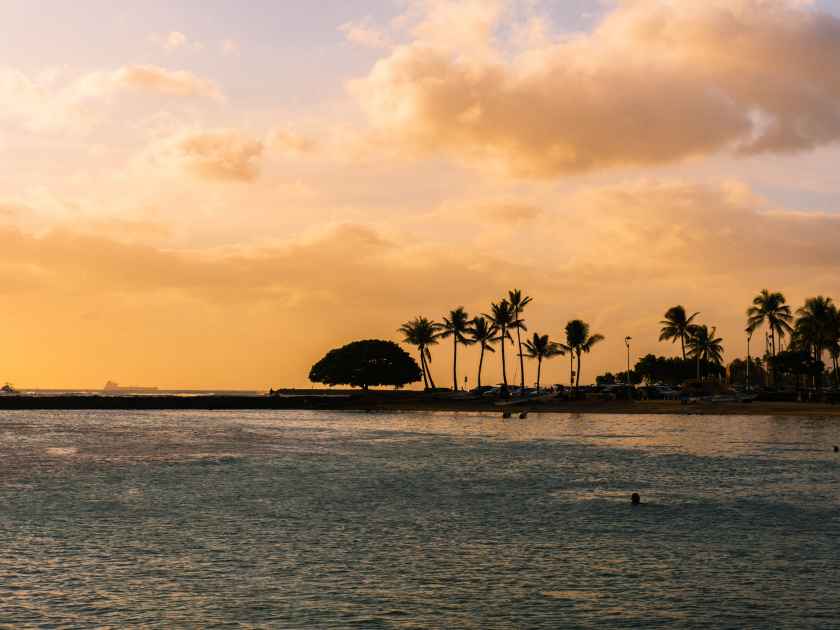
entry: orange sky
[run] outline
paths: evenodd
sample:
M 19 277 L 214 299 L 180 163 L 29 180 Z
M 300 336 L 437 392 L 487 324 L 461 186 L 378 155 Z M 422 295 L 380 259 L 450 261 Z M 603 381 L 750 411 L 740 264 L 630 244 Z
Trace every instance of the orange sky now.
M 309 366 L 331 347 L 359 338 L 398 338 L 397 326 L 417 314 L 435 318 L 460 305 L 477 314 L 515 287 L 535 298 L 525 314 L 530 329 L 559 339 L 566 321 L 579 316 L 608 339 L 584 360 L 582 381 L 625 365 L 624 336 L 633 336 L 633 355 L 676 352 L 676 346 L 658 343 L 658 321 L 667 308 L 680 302 L 723 335 L 728 360 L 745 353 L 744 311 L 760 288 L 783 291 L 794 306 L 817 292 L 840 298 L 837 245 L 840 229 L 837 139 L 840 135 L 840 25 L 834 4 L 781 0 L 576 2 L 564 13 L 548 2 L 416 0 L 398 4 L 366 2 L 356 16 L 345 15 L 346 5 L 330 4 L 322 16 L 285 16 L 269 29 L 244 7 L 240 22 L 221 15 L 233 6 L 219 1 L 215 17 L 150 3 L 146 21 L 110 16 L 122 35 L 96 51 L 59 47 L 60 34 L 42 32 L 44 46 L 23 56 L 20 41 L 0 69 L 0 286 L 3 296 L 0 377 L 23 387 L 99 387 L 110 378 L 126 384 L 218 388 L 305 386 Z M 450 383 L 449 343 L 433 351 L 437 384 Z M 544 382 L 566 382 L 569 362 L 560 357 L 543 368 Z M 295 46 L 315 56 L 316 77 L 287 61 Z M 24 3 L 0 4 L 0 18 L 26 20 Z M 460 363 L 474 384 L 477 351 Z M 489 360 L 484 382 L 498 378 L 497 361 Z M 91 38 L 106 27 L 87 21 Z

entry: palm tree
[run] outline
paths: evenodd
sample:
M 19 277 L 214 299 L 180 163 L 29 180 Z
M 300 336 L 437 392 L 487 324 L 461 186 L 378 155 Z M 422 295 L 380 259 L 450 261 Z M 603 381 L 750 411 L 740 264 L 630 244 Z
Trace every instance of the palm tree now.
M 753 300 L 753 305 L 747 311 L 747 331 L 751 333 L 766 322 L 769 328 L 771 343 L 771 352 L 774 357 L 777 350 L 776 337 L 780 343 L 784 336 L 792 332 L 791 322 L 793 321 L 790 306 L 786 304 L 786 300 L 783 294 L 779 292 L 771 292 L 764 288 Z
M 798 341 L 812 354 L 814 361 L 821 361 L 823 352 L 827 348 L 831 347 L 835 340 L 834 331 L 837 314 L 837 308 L 830 297 L 819 296 L 806 299 L 804 306 L 797 310 L 797 318 L 795 326 L 795 335 Z
M 685 361 L 686 353 L 685 347 L 690 334 L 691 328 L 693 321 L 699 313 L 697 312 L 688 317 L 685 309 L 681 304 L 668 309 L 664 316 L 664 320 L 660 322 L 662 327 L 660 333 L 659 341 L 670 340 L 675 343 L 678 338 L 681 343 L 682 356 Z
M 572 348 L 567 344 L 563 343 L 559 343 L 558 346 L 563 352 L 564 354 L 568 354 L 570 361 L 570 388 L 574 386 L 574 377 L 575 373 L 574 368 L 574 352 Z
M 720 366 L 723 360 L 723 353 L 722 338 L 715 338 L 716 332 L 716 328 L 712 326 L 711 330 L 705 325 L 693 325 L 688 343 L 690 349 L 689 356 L 697 359 L 697 377 L 700 381 L 700 369 L 701 361 L 705 361 Z
M 508 384 L 506 373 L 506 364 L 505 341 L 511 339 L 509 329 L 515 325 L 516 319 L 516 314 L 510 302 L 506 299 L 502 299 L 499 303 L 491 303 L 491 313 L 485 315 L 498 329 L 497 339 L 501 341 L 501 347 L 502 373 L 504 386 L 507 388 Z
M 833 310 L 833 317 L 829 327 L 829 341 L 827 349 L 832 359 L 834 379 L 834 384 L 836 388 L 840 388 L 840 309 L 835 307 Z
M 424 317 L 419 316 L 402 325 L 398 330 L 404 335 L 404 342 L 417 347 L 421 358 L 421 366 L 424 382 L 424 387 L 434 389 L 435 385 L 428 365 L 431 361 L 431 355 L 429 347 L 438 343 L 440 325 Z
M 538 394 L 540 390 L 541 370 L 541 364 L 544 359 L 549 359 L 556 356 L 564 355 L 565 353 L 557 343 L 549 341 L 549 335 L 539 335 L 535 332 L 531 340 L 524 343 L 528 358 L 536 358 L 538 363 L 536 386 Z
M 566 342 L 565 347 L 570 349 L 575 354 L 577 363 L 577 373 L 575 381 L 575 391 L 579 390 L 581 353 L 589 353 L 596 344 L 604 340 L 603 335 L 597 334 L 590 335 L 589 330 L 589 325 L 581 320 L 577 319 L 568 322 L 565 329 L 566 337 Z
M 440 327 L 441 333 L 438 335 L 442 338 L 447 338 L 451 336 L 453 339 L 453 391 L 458 391 L 457 370 L 457 352 L 458 344 L 470 345 L 474 342 L 466 336 L 469 332 L 470 328 L 470 321 L 468 315 L 463 307 L 459 307 L 449 312 L 449 317 L 443 317 L 443 323 Z
M 477 387 L 481 389 L 481 377 L 483 364 L 483 360 L 485 351 L 496 352 L 492 346 L 497 340 L 498 329 L 496 325 L 483 316 L 478 316 L 473 319 L 469 332 L 472 343 L 478 343 L 480 346 L 480 359 L 478 368 Z
M 514 323 L 512 328 L 516 328 L 518 351 L 520 362 L 520 386 L 523 390 L 525 386 L 524 361 L 520 331 L 527 330 L 523 320 L 520 317 L 525 308 L 533 299 L 524 295 L 520 289 L 515 289 L 508 292 L 508 299 L 514 311 Z

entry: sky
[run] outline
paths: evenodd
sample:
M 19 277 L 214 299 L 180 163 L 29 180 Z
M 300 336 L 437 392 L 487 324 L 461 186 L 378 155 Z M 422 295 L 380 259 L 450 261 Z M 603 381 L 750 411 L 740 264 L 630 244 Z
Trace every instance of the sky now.
M 401 339 L 396 328 L 417 314 L 438 319 L 459 305 L 476 315 L 517 287 L 534 299 L 525 314 L 529 330 L 561 340 L 567 320 L 582 318 L 607 339 L 583 359 L 582 383 L 626 365 L 624 337 L 632 336 L 631 356 L 677 353 L 677 345 L 658 342 L 659 322 L 667 308 L 680 303 L 723 336 L 727 361 L 746 354 L 745 310 L 761 288 L 782 291 L 795 309 L 810 295 L 840 296 L 840 180 L 835 176 L 840 150 L 840 0 L 369 0 L 308 3 L 263 0 L 119 3 L 98 0 L 0 0 L 0 252 L 0 378 L 24 387 L 100 387 L 109 379 L 128 385 L 242 389 L 306 386 L 309 367 L 331 348 L 361 338 Z M 451 383 L 451 346 L 446 342 L 432 351 L 437 384 Z M 561 357 L 543 366 L 543 382 L 567 382 L 569 362 Z M 458 363 L 474 385 L 478 351 L 469 348 Z M 486 361 L 484 383 L 499 381 L 498 356 Z

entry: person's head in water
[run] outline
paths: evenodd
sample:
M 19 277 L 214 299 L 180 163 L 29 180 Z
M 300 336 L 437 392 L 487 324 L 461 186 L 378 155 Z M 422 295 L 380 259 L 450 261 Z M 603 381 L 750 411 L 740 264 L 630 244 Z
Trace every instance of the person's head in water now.
M 639 505 L 641 501 L 640 500 L 640 496 L 638 493 L 634 492 L 631 496 L 631 501 L 632 505 Z

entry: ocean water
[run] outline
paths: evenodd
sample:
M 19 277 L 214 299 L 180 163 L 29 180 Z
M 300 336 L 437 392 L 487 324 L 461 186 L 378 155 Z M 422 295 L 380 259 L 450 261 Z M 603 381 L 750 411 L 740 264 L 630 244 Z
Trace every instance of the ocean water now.
M 831 450 L 840 440 L 840 419 L 781 417 L 613 416 L 546 414 L 508 422 L 487 414 L 279 412 L 3 412 L 0 422 L 0 628 L 190 628 L 840 628 L 840 456 Z M 628 495 L 639 491 L 644 505 L 631 507 Z

